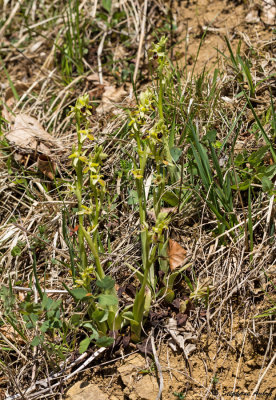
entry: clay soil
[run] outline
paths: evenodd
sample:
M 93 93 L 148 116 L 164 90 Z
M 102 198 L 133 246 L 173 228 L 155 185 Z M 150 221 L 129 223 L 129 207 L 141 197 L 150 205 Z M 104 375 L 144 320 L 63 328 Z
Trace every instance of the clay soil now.
M 178 346 L 173 349 L 170 345 L 170 336 L 166 330 L 166 317 L 154 330 L 155 345 L 164 383 L 162 395 L 163 400 L 231 399 L 276 399 L 276 373 L 273 361 L 274 321 L 264 321 L 253 317 L 272 306 L 260 292 L 252 290 L 256 294 L 244 305 L 244 296 L 240 302 L 238 291 L 233 299 L 225 304 L 210 322 L 206 313 L 200 316 L 192 309 L 187 322 L 180 328 L 183 335 L 188 326 L 192 326 L 192 334 L 197 337 L 191 341 L 195 349 L 186 357 Z M 223 69 L 224 61 L 222 53 L 227 53 L 224 35 L 230 39 L 235 50 L 241 39 L 242 50 L 257 45 L 259 49 L 273 41 L 273 27 L 267 20 L 262 8 L 262 0 L 180 0 L 171 3 L 174 22 L 176 27 L 174 39 L 173 59 L 187 70 L 187 75 L 193 73 L 197 75 L 203 71 L 212 72 L 217 65 Z M 61 398 L 69 400 L 154 400 L 158 397 L 161 376 L 152 354 L 139 351 L 134 344 L 127 346 L 108 349 L 79 375 L 61 388 Z M 19 70 L 17 80 L 21 79 Z M 216 310 L 211 310 L 212 315 Z
M 235 49 L 240 41 L 242 48 L 253 46 L 262 43 L 266 43 L 272 40 L 272 26 L 266 24 L 266 18 L 262 10 L 261 2 L 256 1 L 222 0 L 196 0 L 175 2 L 175 12 L 177 24 L 177 30 L 179 35 L 178 46 L 176 46 L 176 55 L 182 65 L 188 64 L 188 71 L 194 70 L 197 73 L 201 73 L 204 67 L 208 71 L 214 69 L 215 65 L 220 65 L 222 52 L 228 55 L 226 50 L 225 35 L 229 38 L 234 49 Z M 203 33 L 207 30 L 204 38 L 202 42 Z M 200 51 L 197 57 L 198 49 L 201 43 Z
M 271 356 L 271 348 L 273 340 L 273 324 L 260 323 L 252 319 L 252 314 L 256 315 L 256 307 L 261 310 L 266 309 L 266 302 L 262 301 L 245 310 L 239 304 L 238 300 L 232 305 L 236 310 L 232 313 L 225 309 L 210 325 L 206 324 L 196 343 L 196 351 L 190 355 L 188 365 L 182 352 L 172 350 L 167 343 L 166 337 L 156 338 L 158 358 L 162 368 L 164 383 L 162 398 L 168 400 L 183 399 L 187 400 L 208 399 L 276 399 L 276 373 L 273 365 L 267 369 Z M 174 57 L 183 68 L 187 64 L 187 73 L 200 74 L 204 69 L 211 73 L 218 64 L 221 68 L 223 61 L 220 52 L 226 53 L 225 34 L 230 38 L 233 48 L 236 49 L 240 40 L 243 48 L 270 42 L 273 36 L 271 26 L 267 25 L 259 3 L 244 1 L 201 0 L 181 1 L 174 3 L 174 16 L 177 27 L 178 43 L 174 49 Z M 68 393 L 68 399 L 73 399 L 87 387 L 91 390 L 95 387 L 99 388 L 104 399 L 121 400 L 153 400 L 157 398 L 160 378 L 152 357 L 130 352 L 128 357 L 123 349 L 123 353 L 119 361 L 99 361 L 99 365 L 88 369 L 83 380 L 74 383 Z M 202 35 L 208 26 L 207 32 L 202 42 Z M 197 54 L 200 43 L 201 47 L 198 56 Z
M 274 399 L 276 395 L 276 372 L 272 365 L 265 374 L 265 370 L 270 360 L 267 358 L 273 337 L 272 329 L 265 324 L 252 321 L 250 311 L 240 308 L 232 315 L 225 313 L 207 332 L 202 334 L 196 342 L 196 351 L 190 356 L 188 364 L 181 350 L 173 351 L 168 344 L 168 337 L 156 337 L 158 359 L 161 365 L 164 384 L 162 398 L 170 400 L 181 399 L 189 400 L 198 399 L 228 399 L 232 398 L 247 399 Z M 78 396 L 83 396 L 98 390 L 103 399 L 122 400 L 155 400 L 158 394 L 160 377 L 151 354 L 146 355 L 139 353 L 134 349 L 129 349 L 129 356 L 123 349 L 120 357 L 120 350 L 115 354 L 108 354 L 97 364 L 86 371 L 81 381 L 72 382 L 65 398 L 69 400 L 87 398 Z M 264 302 L 256 306 L 260 311 L 264 306 Z M 86 387 L 89 392 L 83 392 Z

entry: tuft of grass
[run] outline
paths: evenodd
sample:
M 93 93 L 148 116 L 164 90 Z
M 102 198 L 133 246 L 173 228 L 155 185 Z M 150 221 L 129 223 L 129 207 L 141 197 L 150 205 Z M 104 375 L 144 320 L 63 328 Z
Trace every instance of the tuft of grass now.
M 13 158 L 11 150 L 3 138 L 4 167 L 1 177 L 6 197 L 0 192 L 4 213 L 1 217 L 0 239 L 1 265 L 1 328 L 8 326 L 19 343 L 1 338 L 1 352 L 4 368 L 10 365 L 11 374 L 35 356 L 52 371 L 60 368 L 60 362 L 76 351 L 83 353 L 94 346 L 115 346 L 114 332 L 130 337 L 136 342 L 142 339 L 150 323 L 148 316 L 150 310 L 167 310 L 170 301 L 187 296 L 197 310 L 210 310 L 208 323 L 212 323 L 228 303 L 234 308 L 236 289 L 246 294 L 250 293 L 252 279 L 257 279 L 259 270 L 268 264 L 274 241 L 275 222 L 271 216 L 275 189 L 275 109 L 271 93 L 265 110 L 258 109 L 258 86 L 253 79 L 254 60 L 244 60 L 239 48 L 235 57 L 228 40 L 229 60 L 235 73 L 223 79 L 223 71 L 216 69 L 212 75 L 205 70 L 187 80 L 183 71 L 172 63 L 167 54 L 165 37 L 152 47 L 150 63 L 154 72 L 147 89 L 135 90 L 137 104 L 115 116 L 95 117 L 88 94 L 77 96 L 86 89 L 80 81 L 76 93 L 58 83 L 45 83 L 45 97 L 29 96 L 21 108 L 42 115 L 46 125 L 63 138 L 64 148 L 57 175 L 52 182 L 37 172 L 30 157 L 20 166 Z M 69 81 L 74 73 L 83 75 L 85 48 L 82 29 L 86 26 L 79 10 L 79 3 L 71 1 L 67 12 L 60 74 Z M 171 272 L 169 266 L 167 250 L 168 239 L 172 237 L 185 244 L 192 262 Z M 116 15 L 109 2 L 104 2 L 97 12 L 98 19 L 105 21 L 112 31 L 116 24 L 128 25 L 124 15 Z M 257 145 L 237 147 L 248 128 L 257 141 Z M 43 368 L 31 370 L 29 363 L 22 373 L 27 383 L 31 374 L 43 376 Z M 224 100 L 223 92 L 234 93 L 231 99 L 235 107 Z M 274 303 L 262 316 L 269 317 L 275 312 Z M 252 112 L 255 123 L 248 125 L 248 109 Z M 3 118 L 0 126 L 4 133 L 9 129 Z M 184 398 L 183 393 L 175 393 L 175 397 Z M 128 288 L 130 295 L 123 294 Z

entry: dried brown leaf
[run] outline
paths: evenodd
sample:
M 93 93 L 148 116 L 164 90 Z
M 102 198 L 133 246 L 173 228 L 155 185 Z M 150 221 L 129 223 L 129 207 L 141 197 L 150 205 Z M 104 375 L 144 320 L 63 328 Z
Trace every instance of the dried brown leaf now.
M 167 330 L 170 334 L 173 340 L 169 340 L 169 344 L 171 348 L 175 351 L 177 349 L 176 345 L 178 345 L 183 351 L 186 357 L 187 358 L 188 358 L 190 354 L 196 350 L 196 346 L 195 344 L 197 340 L 197 335 L 190 329 L 189 322 L 186 322 L 185 328 L 179 328 L 177 322 L 174 318 L 170 318 L 165 326 Z M 191 343 L 185 343 L 187 342 L 193 342 Z M 182 330 L 185 329 L 184 331 Z
M 101 103 L 97 108 L 96 110 L 98 114 L 106 113 L 112 110 L 112 109 L 116 103 L 120 102 L 123 98 L 127 94 L 123 87 L 117 88 L 114 86 L 106 86 L 103 94 Z
M 177 207 L 164 207 L 160 209 L 160 213 L 175 214 L 177 211 Z M 155 214 L 154 209 L 152 209 L 147 211 L 147 214 L 149 218 L 156 222 L 156 218 Z
M 169 241 L 168 251 L 169 263 L 171 271 L 172 271 L 179 267 L 183 265 L 186 258 L 187 251 L 179 244 L 175 241 L 171 239 Z
M 45 131 L 40 123 L 34 118 L 26 114 L 19 114 L 15 117 L 12 128 L 6 135 L 6 139 L 14 146 L 20 150 L 24 152 L 31 153 L 38 151 L 45 155 L 50 156 L 51 154 L 51 149 L 54 147 L 61 150 L 61 145 L 58 140 L 52 137 L 49 133 Z
M 4 326 L 3 325 L 0 329 L 1 334 L 3 334 L 10 342 L 18 344 L 24 344 L 24 340 L 22 338 L 12 326 L 8 325 Z
M 47 156 L 43 155 L 39 155 L 37 161 L 37 166 L 39 170 L 40 171 L 50 179 L 53 180 L 55 175 L 54 173 L 56 169 L 56 163 L 55 163 Z

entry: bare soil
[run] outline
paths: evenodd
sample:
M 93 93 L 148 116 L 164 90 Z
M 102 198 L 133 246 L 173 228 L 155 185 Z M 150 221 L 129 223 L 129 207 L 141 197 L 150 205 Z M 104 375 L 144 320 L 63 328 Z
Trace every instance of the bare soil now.
M 202 334 L 196 343 L 196 351 L 189 358 L 189 365 L 185 360 L 181 350 L 173 351 L 164 337 L 155 338 L 159 362 L 162 368 L 164 387 L 162 394 L 163 399 L 174 400 L 180 398 L 187 400 L 241 398 L 274 399 L 276 395 L 276 372 L 273 365 L 264 373 L 271 357 L 270 349 L 273 341 L 272 325 L 260 323 L 252 320 L 252 312 L 241 307 L 233 314 L 226 313 L 219 318 L 206 333 Z M 117 359 L 121 351 L 106 356 L 107 360 L 101 360 L 96 366 L 87 369 L 82 380 L 83 386 L 88 385 L 99 388 L 109 399 L 116 400 L 154 400 L 158 394 L 159 382 L 159 375 L 151 355 L 143 355 L 130 351 L 129 357 L 122 348 L 122 355 L 118 361 L 112 362 L 112 358 Z M 71 400 L 70 392 L 77 395 L 80 383 L 72 384 L 66 399 Z M 268 305 L 262 301 L 256 308 L 261 311 Z
M 249 309 L 243 309 L 237 300 L 233 305 L 235 312 L 225 309 L 210 325 L 206 324 L 202 334 L 196 343 L 196 350 L 189 358 L 189 368 L 182 351 L 172 351 L 165 339 L 156 338 L 156 343 L 159 343 L 158 356 L 162 369 L 164 384 L 162 398 L 168 400 L 183 399 L 187 400 L 202 399 L 226 399 L 230 398 L 249 399 L 276 399 L 276 372 L 273 364 L 266 370 L 271 359 L 273 336 L 273 324 L 261 323 L 251 317 L 256 314 L 256 309 L 263 310 L 270 306 L 264 300 L 257 302 Z M 180 1 L 174 3 L 174 16 L 177 26 L 178 42 L 174 50 L 174 56 L 183 67 L 187 64 L 187 72 L 201 73 L 204 68 L 208 71 L 212 71 L 216 65 L 223 63 L 222 52 L 228 55 L 224 35 L 229 38 L 235 50 L 241 40 L 241 48 L 246 50 L 252 45 L 260 47 L 269 45 L 273 38 L 272 26 L 268 24 L 260 2 L 208 0 Z M 119 361 L 97 366 L 86 372 L 83 382 L 87 385 L 94 384 L 106 394 L 108 399 L 117 400 L 152 400 L 156 398 L 160 381 L 152 356 L 143 357 L 139 354 L 132 354 L 128 357 L 124 354 Z M 202 42 L 202 35 L 207 28 L 207 32 Z M 201 46 L 198 56 L 197 54 L 201 42 Z
M 188 319 L 196 332 L 200 332 L 195 343 L 197 349 L 186 358 L 179 348 L 175 351 L 168 345 L 169 335 L 164 333 L 164 329 L 155 329 L 155 343 L 164 381 L 163 400 L 221 399 L 237 398 L 244 399 L 276 399 L 276 375 L 274 363 L 270 364 L 273 357 L 274 323 L 265 323 L 253 317 L 271 306 L 257 289 L 246 307 L 240 303 L 238 293 L 210 322 L 205 314 L 201 318 L 192 311 Z M 174 57 L 183 67 L 187 64 L 187 72 L 198 74 L 205 68 L 210 72 L 218 64 L 223 64 L 223 58 L 220 53 L 227 53 L 224 35 L 228 36 L 235 50 L 240 40 L 244 50 L 256 45 L 260 48 L 271 45 L 273 37 L 273 27 L 267 20 L 262 8 L 262 1 L 190 0 L 179 0 L 173 4 L 173 13 L 177 28 L 177 44 L 174 48 Z M 153 356 L 139 353 L 134 345 L 127 348 L 116 349 L 114 353 L 108 350 L 79 376 L 63 388 L 65 399 L 81 400 L 81 387 L 93 385 L 101 391 L 103 399 L 118 400 L 156 400 L 160 383 L 160 375 L 156 367 Z M 26 60 L 12 72 L 18 82 L 29 77 L 31 67 Z M 41 62 L 46 62 L 46 53 L 37 54 Z M 207 28 L 206 35 L 202 41 L 202 36 Z M 3 387 L 5 378 L 1 378 Z M 31 56 L 35 63 L 35 56 Z M 5 79 L 0 77 L 0 82 Z M 165 325 L 166 319 L 161 324 Z M 198 54 L 200 43 L 202 44 Z
M 194 68 L 195 73 L 201 73 L 204 67 L 208 71 L 212 70 L 217 63 L 224 62 L 220 52 L 224 53 L 228 56 L 226 49 L 225 35 L 229 38 L 234 49 L 236 49 L 240 40 L 243 48 L 247 48 L 258 43 L 258 47 L 264 45 L 271 41 L 273 37 L 272 26 L 265 23 L 266 19 L 263 9 L 261 1 L 215 0 L 196 0 L 186 1 L 175 2 L 175 10 L 177 29 L 179 36 L 178 45 L 176 48 L 176 56 L 180 61 L 183 66 L 187 62 L 189 72 Z M 199 54 L 197 59 L 197 54 L 204 32 L 207 28 L 207 31 L 201 45 Z

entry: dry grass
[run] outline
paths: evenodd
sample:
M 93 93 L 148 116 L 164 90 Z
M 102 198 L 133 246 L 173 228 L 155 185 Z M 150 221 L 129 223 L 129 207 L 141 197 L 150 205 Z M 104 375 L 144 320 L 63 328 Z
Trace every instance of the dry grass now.
M 20 152 L 3 138 L 0 165 L 0 225 L 1 286 L 11 288 L 14 298 L 10 311 L 6 293 L 3 298 L 0 312 L 1 390 L 9 399 L 56 398 L 62 394 L 78 359 L 84 369 L 94 358 L 87 353 L 78 358 L 78 343 L 84 331 L 71 325 L 68 331 L 62 329 L 51 338 L 52 346 L 30 346 L 31 342 L 37 332 L 26 328 L 20 308 L 30 290 L 34 303 L 40 303 L 33 271 L 34 255 L 40 284 L 53 299 L 62 299 L 64 309 L 62 318 L 69 322 L 76 306 L 62 284 L 73 285 L 69 267 L 52 261 L 58 259 L 67 265 L 70 257 L 63 229 L 63 211 L 66 210 L 66 227 L 75 227 L 77 201 L 69 186 L 74 179 L 69 157 L 77 135 L 68 114 L 69 106 L 74 104 L 79 95 L 89 93 L 95 109 L 100 102 L 104 92 L 103 80 L 114 86 L 123 86 L 128 93 L 131 87 L 128 75 L 123 84 L 124 69 L 131 68 L 136 71 L 137 81 L 136 93 L 143 78 L 145 83 L 149 77 L 147 52 L 140 50 L 148 47 L 153 38 L 153 32 L 161 14 L 165 21 L 169 13 L 163 2 L 152 2 L 145 20 L 143 8 L 148 3 L 131 0 L 122 3 L 118 9 L 124 12 L 124 18 L 116 24 L 107 12 L 107 23 L 101 19 L 100 4 L 83 1 L 80 5 L 81 15 L 80 28 L 87 32 L 85 37 L 88 54 L 84 56 L 82 76 L 73 66 L 72 77 L 65 77 L 61 67 L 63 35 L 68 15 L 62 2 L 3 2 L 3 23 L 0 29 L 0 37 L 4 38 L 0 48 L 2 100 L 3 109 L 13 114 L 26 113 L 38 119 L 45 129 L 62 142 L 62 149 L 52 152 L 52 161 L 56 162 L 58 171 L 53 181 L 37 170 L 37 154 L 25 153 L 19 164 L 13 157 Z M 183 245 L 194 267 L 186 275 L 192 283 L 195 297 L 189 319 L 198 335 L 212 331 L 229 343 L 235 334 L 232 328 L 234 313 L 245 313 L 241 316 L 245 322 L 244 338 L 249 332 L 265 343 L 264 360 L 257 387 L 276 358 L 272 354 L 272 333 L 273 315 L 265 317 L 266 329 L 252 317 L 265 310 L 259 310 L 260 304 L 269 309 L 266 293 L 275 300 L 272 283 L 275 278 L 275 191 L 264 192 L 260 182 L 252 182 L 254 193 L 250 210 L 245 192 L 238 189 L 234 195 L 234 210 L 237 220 L 233 227 L 218 234 L 217 219 L 209 207 L 197 175 L 191 180 L 190 169 L 178 167 L 182 174 L 181 182 L 176 182 L 175 187 L 181 186 L 192 193 L 188 202 L 183 201 L 172 221 L 169 235 Z M 119 287 L 129 284 L 138 285 L 127 265 L 137 266 L 140 261 L 139 222 L 136 204 L 129 202 L 130 190 L 134 188 L 129 166 L 123 171 L 122 160 L 129 160 L 128 154 L 133 155 L 133 141 L 128 135 L 128 115 L 123 109 L 135 106 L 133 98 L 126 97 L 115 111 L 107 114 L 93 113 L 90 121 L 97 144 L 102 144 L 108 159 L 102 170 L 109 192 L 100 227 L 102 246 L 101 257 L 104 267 L 114 278 Z M 187 126 L 188 118 L 192 118 L 202 138 L 211 128 L 216 129 L 218 142 L 223 143 L 229 133 L 229 142 L 221 156 L 235 157 L 245 149 L 248 156 L 265 144 L 256 126 L 254 117 L 243 95 L 237 98 L 241 86 L 229 61 L 222 58 L 214 95 L 210 96 L 212 89 L 212 76 L 205 74 L 202 85 L 198 76 L 185 78 L 178 72 L 179 81 L 172 83 L 173 91 L 164 94 L 169 127 L 173 120 L 168 118 L 174 113 L 178 146 L 182 152 L 182 164 L 187 166 L 191 160 L 190 142 L 180 139 Z M 251 75 L 257 88 L 254 109 L 275 148 L 275 126 L 273 132 L 271 100 L 276 91 L 273 51 L 275 40 L 252 49 L 245 43 L 246 53 L 251 63 Z M 189 296 L 193 291 L 179 281 L 177 297 Z M 1 120 L 1 132 L 4 136 L 10 129 L 10 122 Z M 152 309 L 158 312 L 168 306 L 157 300 Z M 89 75 L 99 72 L 99 81 L 92 86 Z M 14 326 L 7 317 L 12 310 L 18 322 Z M 267 150 L 267 160 L 262 161 L 266 166 L 275 162 Z M 207 290 L 208 298 L 204 306 L 201 288 Z M 45 390 L 46 381 L 55 382 Z M 27 388 L 32 388 L 28 394 L 23 394 Z M 247 84 L 245 80 L 242 85 L 246 90 Z M 97 20 L 87 23 L 97 15 Z M 65 368 L 61 367 L 63 355 Z M 149 198 L 149 209 L 153 206 Z

